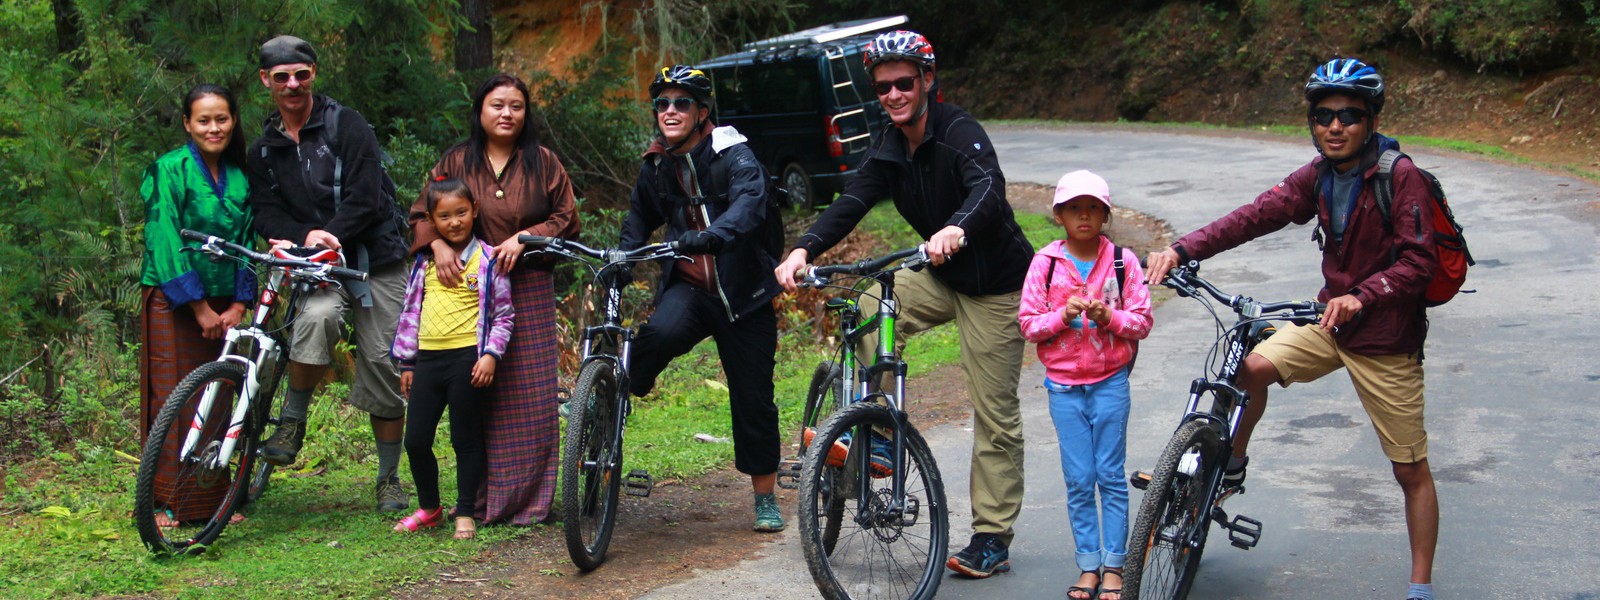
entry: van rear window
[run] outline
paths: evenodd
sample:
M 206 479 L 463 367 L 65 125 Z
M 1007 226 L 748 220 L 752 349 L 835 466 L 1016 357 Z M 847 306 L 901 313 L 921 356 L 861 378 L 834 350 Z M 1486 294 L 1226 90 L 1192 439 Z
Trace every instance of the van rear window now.
M 715 71 L 713 75 L 719 113 L 724 116 L 742 116 L 778 113 L 818 112 L 818 89 L 817 72 L 811 62 L 788 64 L 758 65 Z

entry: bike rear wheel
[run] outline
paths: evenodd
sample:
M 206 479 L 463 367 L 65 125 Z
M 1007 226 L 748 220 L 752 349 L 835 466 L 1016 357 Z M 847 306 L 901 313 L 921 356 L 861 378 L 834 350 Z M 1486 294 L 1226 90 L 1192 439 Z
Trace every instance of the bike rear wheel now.
M 562 477 L 563 526 L 570 557 L 582 571 L 591 571 L 602 564 L 614 530 L 622 475 L 622 449 L 614 432 L 620 423 L 616 374 L 610 362 L 592 361 L 584 366 L 572 391 L 562 461 Z
M 273 407 L 277 405 L 277 392 L 284 377 L 289 362 L 286 358 L 288 354 L 288 348 L 280 336 L 274 336 L 278 349 L 278 358 L 273 363 L 272 372 L 260 382 L 262 387 L 257 396 L 259 400 L 251 406 L 251 411 L 257 425 L 254 429 L 257 433 L 257 447 L 270 437 L 265 431 L 271 419 Z M 240 508 L 242 510 L 251 506 L 263 495 L 270 485 L 275 465 L 264 460 L 256 460 L 252 475 L 246 488 L 245 496 Z
M 241 398 L 246 369 L 240 364 L 220 361 L 204 364 L 184 378 L 174 389 L 151 427 L 143 451 L 136 481 L 134 519 L 142 540 L 152 552 L 177 555 L 198 553 L 214 542 L 229 522 L 242 497 L 253 468 L 259 424 L 248 418 L 227 461 L 219 467 L 211 464 L 225 442 L 232 411 Z M 177 454 L 195 421 L 201 422 L 199 440 L 187 459 L 180 460 Z M 208 390 L 215 392 L 210 413 L 197 420 L 198 407 Z M 159 527 L 155 515 L 171 510 L 178 521 L 171 527 Z
M 868 489 L 858 489 L 859 471 L 866 468 L 873 430 L 893 433 L 896 423 L 888 408 L 873 403 L 858 403 L 835 413 L 824 424 L 805 460 L 800 487 L 798 516 L 803 553 L 817 587 L 828 600 L 856 598 L 932 599 L 940 584 L 948 542 L 948 518 L 942 479 L 926 441 L 908 422 L 899 433 L 905 446 L 905 459 L 894 467 L 905 475 L 904 511 L 892 510 L 894 477 L 868 478 Z M 826 449 L 847 432 L 852 433 L 852 450 L 844 466 L 831 481 Z M 835 544 L 825 544 L 827 513 L 835 499 L 840 500 L 840 517 L 832 521 L 840 525 Z M 842 481 L 846 490 L 830 486 Z
M 839 409 L 845 394 L 843 387 L 842 368 L 832 361 L 822 361 L 815 369 L 808 393 L 802 427 L 815 432 L 820 431 L 822 423 Z M 842 468 L 824 465 L 818 492 L 824 496 L 819 499 L 822 530 L 822 542 L 826 553 L 831 553 L 837 541 L 841 525 L 844 503 L 842 492 Z M 802 435 L 800 454 L 803 458 L 810 451 L 806 436 Z
M 1212 501 L 1207 495 L 1217 474 L 1221 472 L 1217 463 L 1226 460 L 1217 428 L 1205 420 L 1193 420 L 1184 424 L 1176 431 L 1163 452 L 1152 474 L 1152 481 L 1144 493 L 1130 538 L 1125 575 L 1125 599 L 1181 599 L 1186 597 L 1195 579 L 1208 534 Z

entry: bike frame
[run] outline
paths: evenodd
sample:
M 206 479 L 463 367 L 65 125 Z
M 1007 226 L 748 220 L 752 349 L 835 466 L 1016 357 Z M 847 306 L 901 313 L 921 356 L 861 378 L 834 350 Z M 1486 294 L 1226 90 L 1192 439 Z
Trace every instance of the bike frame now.
M 367 274 L 326 264 L 269 257 L 205 234 L 185 230 L 179 233 L 184 238 L 204 242 L 199 251 L 236 260 L 244 259 L 224 252 L 225 248 L 250 259 L 272 265 L 272 270 L 262 290 L 250 326 L 230 328 L 226 333 L 224 346 L 218 360 L 237 363 L 245 367 L 246 373 L 239 395 L 241 399 L 233 408 L 222 447 L 205 467 L 219 469 L 226 467 L 241 435 L 250 410 L 260 399 L 256 397 L 264 387 L 260 379 L 264 365 L 273 368 L 282 357 L 282 348 L 265 327 L 280 302 L 280 291 L 286 278 L 291 280 L 291 296 L 288 302 L 289 315 L 299 308 L 301 296 L 320 283 L 340 285 L 328 276 L 332 274 L 365 279 Z M 206 421 L 220 392 L 220 383 L 208 384 L 203 394 L 178 455 L 180 463 L 197 460 L 194 455 Z M 236 353 L 240 340 L 252 340 L 253 350 L 248 356 Z M 303 277 L 291 275 L 292 269 L 309 269 Z
M 905 464 L 905 452 L 903 432 L 909 418 L 903 408 L 907 364 L 895 351 L 898 305 L 894 295 L 895 271 L 907 267 L 907 262 L 898 266 L 861 276 L 877 286 L 879 307 L 875 314 L 859 325 L 854 322 L 860 315 L 858 299 L 861 295 L 872 295 L 865 290 L 850 287 L 858 296 L 846 300 L 847 304 L 842 312 L 840 328 L 843 339 L 840 345 L 840 362 L 844 389 L 853 390 L 851 397 L 842 399 L 845 406 L 877 397 L 884 399 L 894 420 L 892 440 L 892 459 L 896 465 Z M 903 518 L 907 508 L 905 482 L 905 469 L 896 468 L 891 476 L 892 494 L 886 511 L 896 518 Z M 872 487 L 868 464 L 870 452 L 851 452 L 849 460 L 855 462 L 856 488 L 858 495 L 870 494 Z M 854 347 L 856 342 L 875 331 L 878 336 L 878 346 L 872 365 L 860 366 Z M 894 391 L 889 394 L 878 388 L 878 379 L 886 371 L 894 374 Z M 919 248 L 901 257 L 926 262 L 925 249 Z M 858 511 L 855 519 L 863 524 L 873 516 L 871 511 Z M 854 436 L 870 446 L 870 431 L 857 431 Z M 868 506 L 868 498 L 858 497 L 859 505 Z M 816 277 L 814 267 L 811 279 Z

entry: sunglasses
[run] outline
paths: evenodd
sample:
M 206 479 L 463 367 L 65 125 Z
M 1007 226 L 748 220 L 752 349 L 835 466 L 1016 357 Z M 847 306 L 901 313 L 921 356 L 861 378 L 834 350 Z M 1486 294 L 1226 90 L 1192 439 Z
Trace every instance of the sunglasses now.
M 873 81 L 872 88 L 877 95 L 881 96 L 886 95 L 890 92 L 891 88 L 896 89 L 902 92 L 911 92 L 918 77 L 916 76 L 906 76 L 890 81 Z
M 278 71 L 270 73 L 270 77 L 273 82 L 281 85 L 288 83 L 291 77 L 297 81 L 302 83 L 310 80 L 313 76 L 313 71 L 310 69 L 300 69 L 292 72 L 288 71 Z
M 689 113 L 694 106 L 695 100 L 691 97 L 680 97 L 676 98 L 658 97 L 653 100 L 653 108 L 656 113 L 665 113 L 670 107 L 681 113 Z
M 1347 126 L 1353 125 L 1362 121 L 1369 117 L 1370 112 L 1358 108 L 1350 107 L 1343 108 L 1336 111 L 1325 107 L 1316 107 L 1309 112 L 1309 118 L 1318 124 L 1325 127 L 1330 125 L 1336 117 L 1342 125 Z

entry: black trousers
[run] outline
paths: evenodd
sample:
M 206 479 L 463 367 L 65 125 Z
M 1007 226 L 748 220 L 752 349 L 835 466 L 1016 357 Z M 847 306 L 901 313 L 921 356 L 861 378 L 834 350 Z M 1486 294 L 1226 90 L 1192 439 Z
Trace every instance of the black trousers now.
M 447 407 L 450 413 L 451 445 L 456 453 L 458 498 L 455 511 L 457 515 L 471 516 L 487 467 L 484 437 L 484 414 L 489 397 L 486 389 L 471 386 L 471 371 L 478 358 L 476 346 L 468 346 L 460 349 L 429 351 L 418 351 L 406 416 L 405 447 L 416 487 L 420 508 L 431 510 L 441 506 L 438 480 L 439 470 L 433 447 L 439 422 Z
M 687 353 L 708 335 L 715 341 L 728 384 L 736 469 L 751 476 L 776 473 L 780 457 L 778 411 L 774 401 L 773 378 L 778 335 L 776 315 L 770 303 L 735 322 L 729 320 L 721 301 L 715 294 L 680 281 L 670 283 L 649 322 L 642 326 L 632 345 L 630 372 L 632 394 L 642 397 L 654 387 L 657 377 L 672 360 Z

